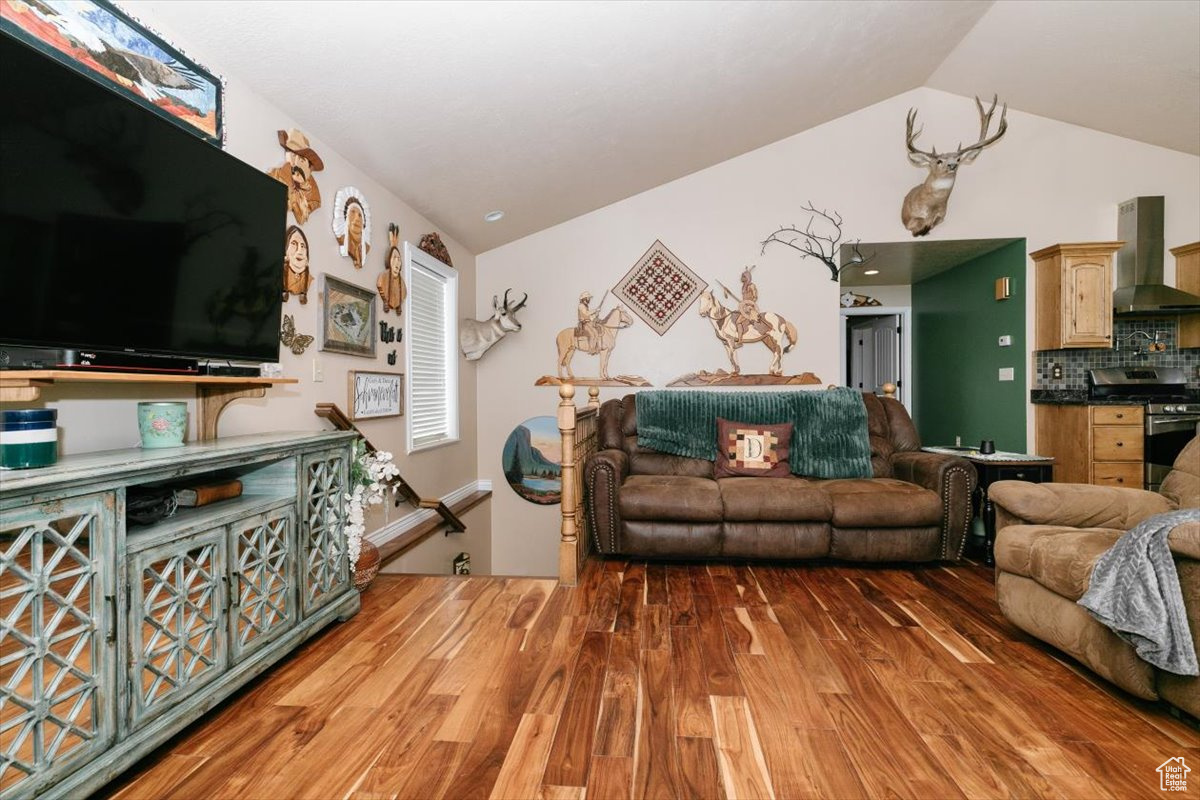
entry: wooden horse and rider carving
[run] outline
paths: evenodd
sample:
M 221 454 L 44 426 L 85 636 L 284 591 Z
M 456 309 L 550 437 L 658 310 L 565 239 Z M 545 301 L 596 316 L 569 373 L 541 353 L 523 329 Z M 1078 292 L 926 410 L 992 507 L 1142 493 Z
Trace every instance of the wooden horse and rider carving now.
M 648 382 L 639 376 L 621 375 L 613 376 L 609 374 L 609 362 L 619 331 L 629 327 L 634 323 L 634 317 L 620 304 L 602 316 L 602 308 L 607 292 L 593 311 L 591 306 L 592 294 L 584 291 L 579 298 L 577 309 L 578 325 L 560 330 L 556 337 L 557 361 L 557 374 L 544 376 L 535 381 L 535 385 L 559 385 L 568 380 L 583 385 L 649 386 Z M 572 362 L 576 352 L 599 357 L 599 376 L 594 378 L 577 378 L 572 368 Z
M 777 313 L 759 311 L 757 304 L 757 289 L 752 280 L 751 267 L 747 267 L 742 273 L 742 291 L 740 299 L 718 281 L 727 296 L 739 302 L 738 310 L 731 310 L 720 303 L 709 288 L 701 293 L 699 300 L 699 314 L 710 321 L 718 338 L 724 346 L 732 367 L 732 374 L 738 375 L 741 371 L 736 352 L 745 344 L 763 343 L 773 355 L 769 373 L 775 376 L 782 376 L 782 355 L 791 351 L 798 341 L 797 331 L 794 325 Z
M 719 281 L 715 281 L 728 298 L 738 304 L 736 309 L 723 305 L 711 289 L 704 290 L 699 297 L 699 315 L 709 320 L 718 339 L 724 347 L 731 366 L 731 372 L 719 369 L 714 372 L 702 371 L 682 376 L 671 382 L 669 386 L 752 385 L 803 385 L 820 383 L 820 379 L 808 372 L 797 375 L 784 376 L 781 358 L 798 344 L 798 334 L 795 325 L 776 312 L 762 312 L 758 306 L 758 291 L 753 279 L 753 267 L 746 267 L 741 274 L 741 295 L 736 294 Z M 768 374 L 742 374 L 737 353 L 745 344 L 761 343 L 772 353 L 772 359 Z

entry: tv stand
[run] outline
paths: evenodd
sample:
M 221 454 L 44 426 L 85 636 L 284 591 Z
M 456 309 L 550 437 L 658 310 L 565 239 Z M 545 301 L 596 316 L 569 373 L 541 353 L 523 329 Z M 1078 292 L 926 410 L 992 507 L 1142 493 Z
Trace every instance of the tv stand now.
M 191 384 L 195 386 L 197 401 L 197 441 L 209 441 L 217 439 L 217 428 L 220 415 L 229 402 L 241 398 L 262 398 L 268 386 L 297 383 L 295 378 L 260 378 L 138 373 L 100 372 L 68 370 L 0 370 L 0 402 L 31 402 L 39 399 L 42 389 L 57 383 L 108 383 Z

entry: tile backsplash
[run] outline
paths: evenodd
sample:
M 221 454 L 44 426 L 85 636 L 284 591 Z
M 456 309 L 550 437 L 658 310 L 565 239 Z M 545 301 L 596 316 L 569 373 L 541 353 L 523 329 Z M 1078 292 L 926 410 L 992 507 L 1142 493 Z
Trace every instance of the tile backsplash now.
M 1112 349 L 1071 349 L 1036 351 L 1035 355 L 1035 372 L 1034 389 L 1081 389 L 1087 386 L 1087 370 L 1095 368 L 1125 366 L 1147 366 L 1178 367 L 1184 370 L 1190 388 L 1200 388 L 1200 348 L 1180 348 L 1176 346 L 1178 327 L 1176 318 L 1116 318 L 1114 322 L 1113 333 L 1116 346 Z M 1146 352 L 1146 346 L 1157 334 L 1166 347 L 1165 351 L 1157 353 Z M 1052 366 L 1056 363 L 1063 367 L 1062 379 L 1052 379 Z M 1134 333 L 1138 331 L 1148 334 L 1150 340 Z

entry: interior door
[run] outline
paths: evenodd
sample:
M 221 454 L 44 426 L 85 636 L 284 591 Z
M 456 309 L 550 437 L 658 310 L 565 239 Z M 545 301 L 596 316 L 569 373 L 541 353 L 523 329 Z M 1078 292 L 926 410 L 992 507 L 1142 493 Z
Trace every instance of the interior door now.
M 849 382 L 852 387 L 882 395 L 882 385 L 890 381 L 900 386 L 902 378 L 900 315 L 893 315 L 865 318 L 861 321 L 852 323 L 850 337 L 850 357 Z

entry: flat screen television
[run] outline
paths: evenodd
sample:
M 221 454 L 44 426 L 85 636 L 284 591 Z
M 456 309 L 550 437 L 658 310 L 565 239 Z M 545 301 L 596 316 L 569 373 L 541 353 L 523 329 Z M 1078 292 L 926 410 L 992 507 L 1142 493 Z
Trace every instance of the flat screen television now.
M 286 200 L 286 188 L 276 180 L 19 41 L 0 32 L 0 345 L 63 348 L 200 359 L 278 360 Z

